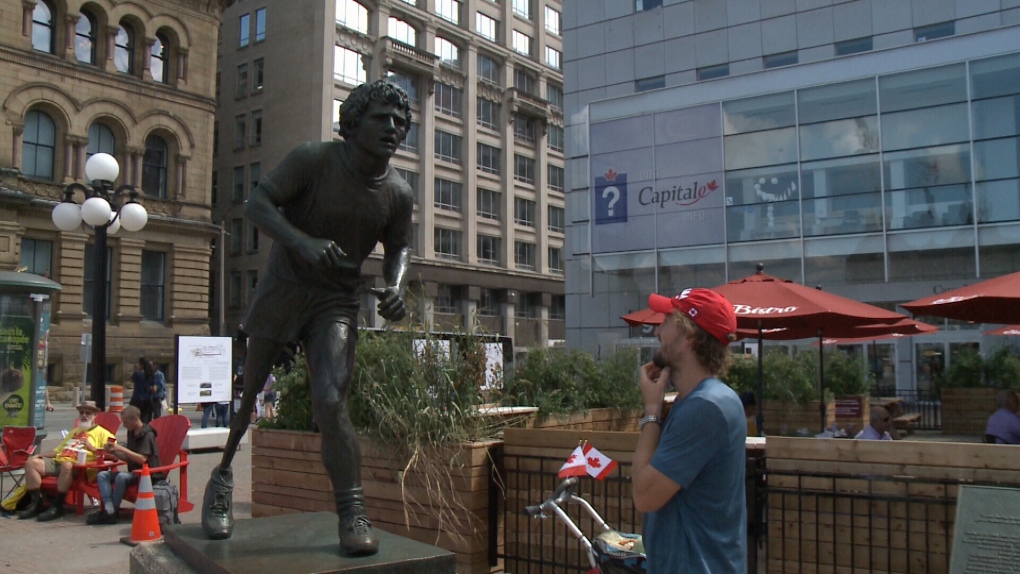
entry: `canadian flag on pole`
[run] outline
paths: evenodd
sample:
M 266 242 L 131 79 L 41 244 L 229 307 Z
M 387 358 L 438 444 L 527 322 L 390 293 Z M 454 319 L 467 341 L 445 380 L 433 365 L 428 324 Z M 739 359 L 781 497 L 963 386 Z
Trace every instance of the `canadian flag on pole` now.
M 603 454 L 585 441 L 575 449 L 560 470 L 557 477 L 561 479 L 573 476 L 581 476 L 587 474 L 598 480 L 604 480 L 617 467 L 617 463 L 607 456 Z

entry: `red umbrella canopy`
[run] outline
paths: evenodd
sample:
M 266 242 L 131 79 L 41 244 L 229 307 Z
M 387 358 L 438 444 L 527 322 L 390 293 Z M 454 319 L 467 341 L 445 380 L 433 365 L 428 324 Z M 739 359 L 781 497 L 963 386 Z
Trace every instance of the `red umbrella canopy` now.
M 649 309 L 644 309 L 630 313 L 621 317 L 625 322 L 632 326 L 651 325 L 658 325 L 662 323 L 664 315 Z
M 1004 327 L 982 333 L 985 335 L 1014 336 L 1020 336 L 1020 325 L 1012 325 Z
M 966 321 L 986 323 L 1020 323 L 1020 271 L 913 301 L 902 305 L 915 315 L 936 316 Z
M 867 325 L 851 327 L 835 327 L 822 330 L 825 336 L 824 344 L 837 344 L 859 342 L 892 337 L 910 336 L 935 332 L 939 330 L 937 327 L 907 318 L 894 323 L 876 323 Z M 813 338 L 818 338 L 818 329 L 802 328 L 780 328 L 776 329 L 763 329 L 762 338 L 766 340 L 791 340 Z M 738 329 L 738 337 L 756 338 L 758 334 L 757 329 Z
M 877 323 L 893 323 L 908 318 L 901 314 L 856 301 L 817 289 L 809 288 L 791 281 L 766 275 L 760 267 L 756 274 L 712 288 L 723 295 L 733 304 L 738 323 L 738 329 L 753 330 L 756 336 L 759 326 L 764 329 L 787 329 L 786 337 L 780 332 L 774 332 L 772 338 L 786 340 L 817 336 L 820 329 L 825 335 L 832 331 Z

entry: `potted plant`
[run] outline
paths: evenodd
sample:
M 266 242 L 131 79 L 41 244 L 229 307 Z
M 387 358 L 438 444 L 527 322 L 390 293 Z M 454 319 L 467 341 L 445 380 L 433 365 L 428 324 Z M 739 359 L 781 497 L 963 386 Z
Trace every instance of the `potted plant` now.
M 760 405 L 767 433 L 773 435 L 790 435 L 804 428 L 816 433 L 820 422 L 820 409 L 819 392 L 814 382 L 817 371 L 817 358 L 812 361 L 808 352 L 792 358 L 780 349 L 767 349 L 763 358 L 764 405 Z M 757 394 L 758 378 L 758 360 L 753 357 L 735 356 L 725 378 L 726 382 L 738 392 L 750 391 Z M 835 410 L 831 392 L 826 390 L 826 427 L 835 421 Z
M 950 366 L 938 382 L 941 398 L 942 433 L 946 434 L 980 436 L 984 434 L 989 416 L 996 410 L 996 396 L 999 391 L 1006 388 L 1020 389 L 1020 360 L 1006 347 L 999 348 L 987 359 L 983 358 L 977 349 L 967 347 L 959 350 L 953 357 Z

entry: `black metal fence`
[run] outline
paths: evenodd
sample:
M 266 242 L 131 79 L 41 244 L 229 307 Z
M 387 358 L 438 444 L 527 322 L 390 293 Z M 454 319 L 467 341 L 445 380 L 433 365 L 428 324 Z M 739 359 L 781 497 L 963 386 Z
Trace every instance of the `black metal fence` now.
M 896 397 L 903 400 L 898 405 L 902 415 L 920 414 L 920 418 L 911 424 L 915 430 L 942 430 L 941 403 L 939 391 L 919 390 L 901 390 L 878 388 L 872 394 L 873 398 L 872 405 L 875 397 Z

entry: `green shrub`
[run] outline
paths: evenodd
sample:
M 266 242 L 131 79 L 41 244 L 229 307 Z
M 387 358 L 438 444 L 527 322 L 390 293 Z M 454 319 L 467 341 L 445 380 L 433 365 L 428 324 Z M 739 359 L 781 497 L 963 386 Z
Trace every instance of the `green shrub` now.
M 824 373 L 825 387 L 837 397 L 859 395 L 869 395 L 875 383 L 875 376 L 859 357 L 855 357 L 838 350 L 829 350 L 824 353 Z
M 953 357 L 950 367 L 935 382 L 941 387 L 976 388 L 986 386 L 984 381 L 985 363 L 978 350 L 968 347 L 959 350 Z
M 988 358 L 985 363 L 985 376 L 988 384 L 997 388 L 1020 390 L 1020 359 L 1008 347 L 1001 347 Z

